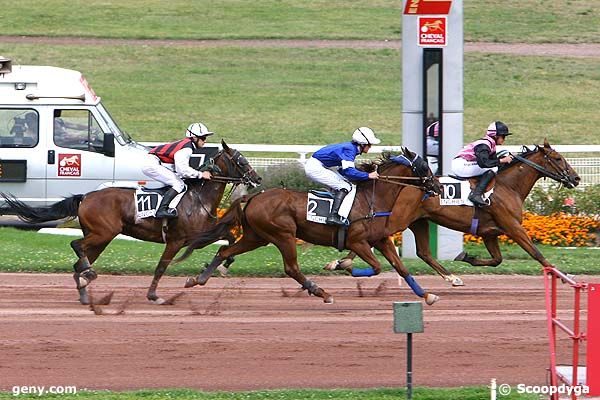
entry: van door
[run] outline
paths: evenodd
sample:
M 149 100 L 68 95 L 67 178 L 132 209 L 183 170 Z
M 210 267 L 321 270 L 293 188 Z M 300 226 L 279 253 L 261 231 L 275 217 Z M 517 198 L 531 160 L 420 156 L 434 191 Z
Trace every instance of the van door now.
M 46 142 L 44 136 L 40 134 L 39 124 L 40 116 L 37 109 L 26 107 L 10 107 L 2 106 L 0 110 L 0 192 L 15 195 L 19 200 L 33 206 L 45 206 L 46 185 L 45 181 L 46 171 L 44 160 L 46 156 L 45 146 Z
M 52 202 L 76 194 L 86 193 L 95 189 L 102 183 L 114 181 L 115 156 L 104 154 L 104 133 L 109 131 L 102 119 L 94 114 L 98 111 L 93 108 L 54 108 L 52 139 L 48 145 L 46 179 L 47 185 L 46 189 L 48 201 Z

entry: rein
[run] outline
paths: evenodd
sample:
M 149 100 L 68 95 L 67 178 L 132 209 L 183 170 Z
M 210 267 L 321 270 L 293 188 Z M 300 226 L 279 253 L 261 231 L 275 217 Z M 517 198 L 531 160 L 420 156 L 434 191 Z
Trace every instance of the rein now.
M 226 152 L 221 151 L 220 155 L 227 157 L 225 161 L 229 170 L 231 169 L 242 175 L 239 177 L 232 177 L 225 175 L 212 175 L 210 180 L 202 180 L 201 187 L 203 187 L 206 182 L 225 183 L 234 183 L 226 197 L 228 198 L 239 184 L 246 184 L 249 182 L 248 173 L 252 171 L 252 167 L 249 167 L 249 171 L 244 171 L 242 166 L 240 163 L 240 157 L 245 161 L 245 160 L 237 150 L 233 150 L 235 155 L 231 156 Z M 199 198 L 199 202 L 204 211 L 213 219 L 217 219 L 218 215 L 213 215 L 210 210 L 205 205 L 201 198 Z
M 395 180 L 420 180 L 422 181 L 423 179 L 419 177 L 410 177 L 396 176 L 384 175 L 380 175 L 378 180 L 384 182 L 401 186 L 412 187 L 417 188 L 421 190 L 424 190 L 423 186 L 415 184 L 409 183 L 399 182 Z
M 548 170 L 542 166 L 531 161 L 519 155 L 513 155 L 514 159 L 515 159 L 529 166 L 542 174 L 542 176 L 550 178 L 560 183 L 568 183 L 568 177 L 566 171 L 562 171 L 559 173 L 555 173 Z M 545 153 L 544 157 L 547 161 L 552 162 Z

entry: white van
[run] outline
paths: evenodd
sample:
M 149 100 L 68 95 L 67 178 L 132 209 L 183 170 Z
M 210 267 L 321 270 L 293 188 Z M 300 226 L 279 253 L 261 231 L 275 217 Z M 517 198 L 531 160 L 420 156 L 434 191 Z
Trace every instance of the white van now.
M 9 59 L 0 57 L 0 192 L 11 194 L 31 206 L 45 206 L 75 194 L 86 193 L 101 187 L 112 186 L 134 185 L 150 180 L 141 173 L 141 166 L 149 148 L 135 142 L 127 133 L 121 131 L 81 73 L 77 71 L 47 66 L 14 66 Z

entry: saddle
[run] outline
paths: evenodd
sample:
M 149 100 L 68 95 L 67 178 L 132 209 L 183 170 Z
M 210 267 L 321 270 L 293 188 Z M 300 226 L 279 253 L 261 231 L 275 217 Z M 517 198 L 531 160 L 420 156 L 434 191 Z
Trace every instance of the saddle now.
M 326 224 L 326 220 L 330 213 L 333 202 L 334 194 L 328 191 L 314 190 L 310 190 L 307 194 L 307 212 L 306 217 L 308 221 L 310 221 L 322 224 Z M 345 197 L 340 207 L 338 214 L 347 219 L 353 205 L 356 193 L 356 186 L 352 184 L 352 189 Z
M 330 213 L 334 198 L 334 194 L 328 191 L 310 190 L 307 194 L 307 210 L 306 219 L 310 221 L 322 224 L 326 224 L 326 220 Z M 356 191 L 356 186 L 352 184 L 352 189 L 345 197 L 340 207 L 338 214 L 345 219 L 346 225 L 338 226 L 335 246 L 340 251 L 344 251 L 348 228 L 350 224 L 348 217 L 355 199 Z
M 135 195 L 136 213 L 135 220 L 138 224 L 143 218 L 154 217 L 164 195 L 170 188 L 169 186 L 162 186 L 164 187 L 154 188 L 140 187 L 136 188 Z M 179 203 L 187 191 L 187 186 L 185 186 L 183 191 L 176 196 L 169 204 L 169 208 L 176 208 Z
M 450 175 L 438 178 L 442 191 L 440 198 L 440 205 L 458 205 L 475 206 L 468 198 L 469 195 L 476 186 L 479 180 L 480 176 L 472 177 L 462 177 L 454 175 Z M 486 187 L 483 197 L 485 199 L 489 199 L 493 192 L 496 177 L 494 177 Z
M 470 185 L 471 190 L 473 190 L 477 184 L 481 176 L 482 175 L 480 175 L 473 177 L 461 177 L 456 175 L 450 174 L 449 173 L 448 177 L 461 181 L 468 181 Z M 485 191 L 486 193 L 494 188 L 496 179 L 496 177 L 494 177 L 486 187 Z

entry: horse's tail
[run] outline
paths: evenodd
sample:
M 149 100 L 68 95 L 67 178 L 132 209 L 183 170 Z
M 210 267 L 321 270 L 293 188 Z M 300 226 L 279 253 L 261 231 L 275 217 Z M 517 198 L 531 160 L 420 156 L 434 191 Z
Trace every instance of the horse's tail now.
M 72 196 L 50 206 L 38 208 L 31 207 L 11 195 L 0 193 L 9 207 L 9 212 L 14 213 L 22 220 L 29 223 L 39 223 L 57 220 L 65 218 L 73 219 L 77 217 L 79 206 L 84 197 L 82 194 Z
M 203 248 L 221 239 L 227 238 L 231 236 L 230 232 L 233 227 L 242 225 L 244 212 L 241 203 L 248 201 L 245 196 L 233 202 L 229 208 L 214 227 L 206 231 L 201 232 L 191 241 L 182 255 L 175 260 L 175 262 L 180 262 L 188 258 L 194 250 Z

